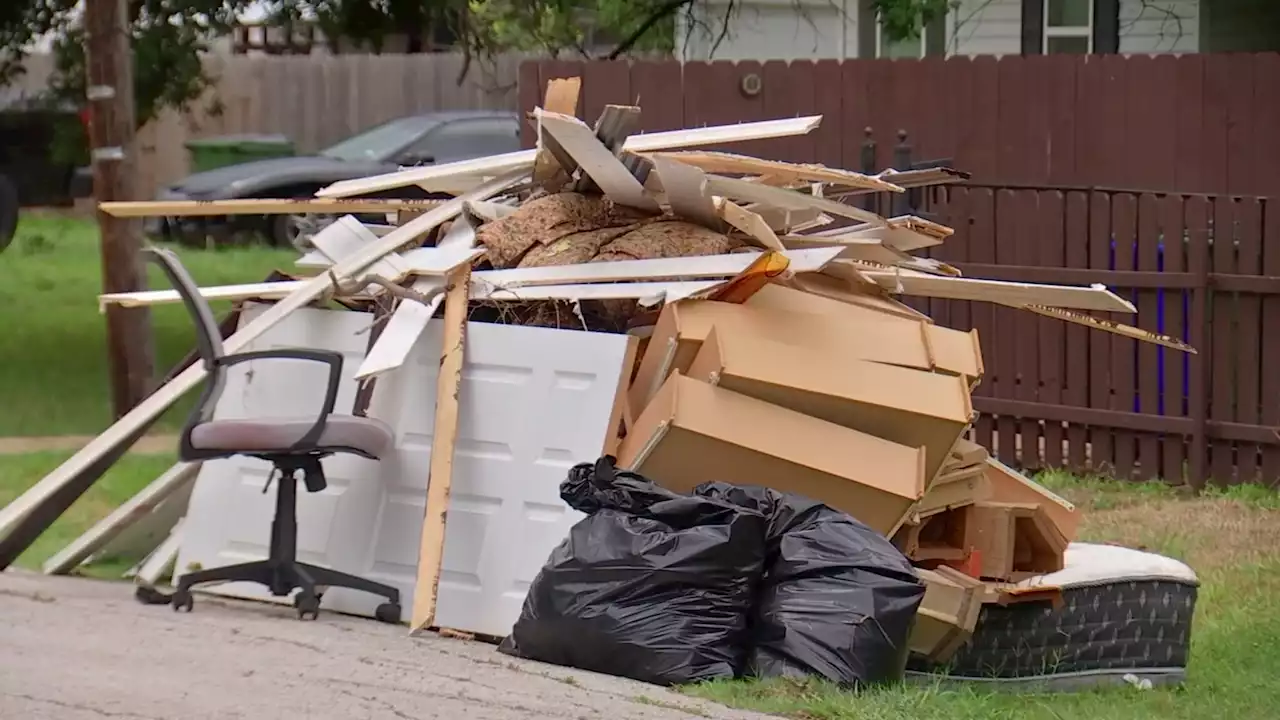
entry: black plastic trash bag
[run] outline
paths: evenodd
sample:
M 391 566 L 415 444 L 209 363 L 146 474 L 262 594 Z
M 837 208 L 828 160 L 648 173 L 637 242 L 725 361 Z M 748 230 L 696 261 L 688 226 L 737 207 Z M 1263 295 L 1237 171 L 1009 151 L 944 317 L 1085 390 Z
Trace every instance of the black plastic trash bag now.
M 908 657 L 908 638 L 925 589 L 906 557 L 882 535 L 853 518 L 812 499 L 759 487 L 742 487 L 717 482 L 700 485 L 695 491 L 759 511 L 769 518 L 766 573 L 752 618 L 753 647 L 749 660 L 749 674 L 763 678 L 817 676 L 842 685 L 865 686 L 901 680 Z
M 747 623 L 763 572 L 766 519 L 759 513 L 717 498 L 672 494 L 636 474 L 616 471 L 611 456 L 594 463 L 575 466 L 560 488 L 564 501 L 589 516 L 578 522 L 532 582 L 518 621 L 499 649 L 507 654 L 665 685 L 681 684 L 739 676 L 744 666 L 748 646 Z

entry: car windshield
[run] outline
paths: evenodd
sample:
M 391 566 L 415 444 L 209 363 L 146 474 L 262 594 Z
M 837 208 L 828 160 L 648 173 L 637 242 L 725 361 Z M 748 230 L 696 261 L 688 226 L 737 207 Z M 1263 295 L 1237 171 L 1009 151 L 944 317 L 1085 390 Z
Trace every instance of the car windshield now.
M 438 122 L 422 117 L 409 117 L 394 120 L 340 142 L 320 152 L 321 155 L 347 161 L 385 161 L 419 138 Z

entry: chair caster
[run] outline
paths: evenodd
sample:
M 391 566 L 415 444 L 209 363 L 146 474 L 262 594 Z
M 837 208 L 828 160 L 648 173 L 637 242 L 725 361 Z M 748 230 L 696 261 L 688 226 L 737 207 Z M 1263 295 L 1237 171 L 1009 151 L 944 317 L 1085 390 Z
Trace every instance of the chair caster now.
M 394 624 L 400 623 L 402 610 L 400 604 L 388 602 L 378 605 L 375 611 L 375 618 L 380 622 Z
M 190 591 L 178 589 L 174 592 L 170 598 L 170 602 L 174 611 L 180 611 L 191 612 L 193 609 L 194 601 Z
M 321 596 L 317 594 L 303 591 L 298 593 L 294 599 L 294 605 L 297 610 L 299 620 L 314 620 L 318 619 L 320 606 Z

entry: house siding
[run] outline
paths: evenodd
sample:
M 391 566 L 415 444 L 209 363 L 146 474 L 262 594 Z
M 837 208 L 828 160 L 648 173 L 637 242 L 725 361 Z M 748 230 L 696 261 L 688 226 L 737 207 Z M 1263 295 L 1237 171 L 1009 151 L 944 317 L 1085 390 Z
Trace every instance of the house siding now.
M 697 19 L 692 27 L 678 22 L 676 56 L 683 60 L 841 59 L 858 57 L 857 0 L 799 0 L 805 14 L 796 15 L 795 0 L 740 0 L 736 14 L 730 17 L 728 32 L 713 55 L 712 51 L 728 3 L 711 0 L 696 3 L 693 12 Z M 1165 53 L 1192 53 L 1200 51 L 1200 0 L 1119 0 L 1119 52 L 1126 54 Z M 947 55 L 1013 55 L 1021 53 L 1021 0 L 957 0 L 947 18 Z

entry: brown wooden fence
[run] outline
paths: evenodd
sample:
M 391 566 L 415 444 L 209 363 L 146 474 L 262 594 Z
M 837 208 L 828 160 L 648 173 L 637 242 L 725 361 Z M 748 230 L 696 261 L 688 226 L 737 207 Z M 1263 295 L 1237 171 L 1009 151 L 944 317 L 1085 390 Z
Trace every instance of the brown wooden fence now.
M 1112 319 L 1187 340 L 1201 352 L 1191 355 L 1021 311 L 982 303 L 918 299 L 912 303 L 946 326 L 978 329 L 988 374 L 976 393 L 976 439 L 1005 460 L 1028 468 L 1062 467 L 1128 478 L 1232 484 L 1250 482 L 1280 483 L 1280 290 L 1280 217 L 1273 202 L 1258 198 L 1059 189 L 1010 189 L 973 186 L 940 191 L 932 209 L 958 233 L 934 254 L 972 276 L 1027 282 L 1104 283 L 1135 303 L 1137 316 L 1111 315 Z
M 520 104 L 527 110 L 537 103 L 547 79 L 572 75 L 584 77 L 580 114 L 592 121 L 606 103 L 641 104 L 645 131 L 822 113 L 823 125 L 808 137 L 771 141 L 737 149 L 783 159 L 860 169 L 865 127 L 872 127 L 881 168 L 889 163 L 898 130 L 906 130 L 918 159 L 953 157 L 955 166 L 973 173 L 975 181 L 991 184 L 1094 185 L 1181 192 L 1280 195 L 1280 54 L 1257 55 L 961 57 L 942 59 L 711 63 L 538 61 L 525 63 L 520 69 Z M 761 80 L 756 94 L 743 79 L 753 75 Z

